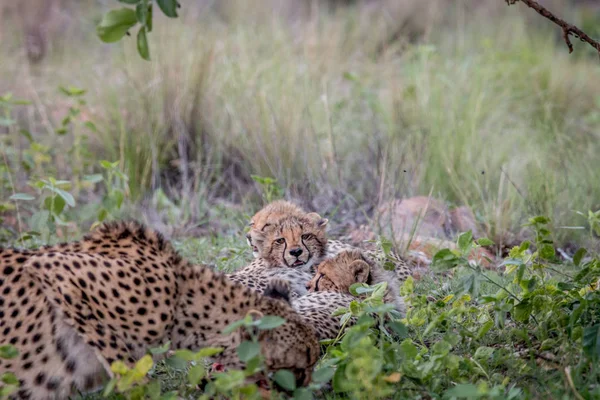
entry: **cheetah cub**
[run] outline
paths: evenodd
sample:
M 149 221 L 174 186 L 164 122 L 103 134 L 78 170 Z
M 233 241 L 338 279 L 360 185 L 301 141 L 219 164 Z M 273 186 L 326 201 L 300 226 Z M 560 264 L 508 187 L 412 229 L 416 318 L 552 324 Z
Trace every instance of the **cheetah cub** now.
M 303 215 L 289 215 L 277 221 L 277 223 L 260 232 L 255 232 L 253 242 L 259 252 L 260 257 L 271 267 L 286 267 L 312 273 L 315 265 L 323 259 L 326 253 L 327 245 L 326 227 L 328 220 L 321 217 L 314 213 Z
M 398 312 L 404 317 L 406 313 L 406 306 L 404 300 L 399 293 L 399 289 L 400 283 L 394 271 L 387 271 L 364 256 L 360 250 L 349 250 L 340 253 L 334 257 L 326 260 L 318 265 L 316 273 L 307 286 L 310 292 L 330 291 L 335 292 L 348 293 L 351 285 L 357 283 L 364 283 L 371 285 L 383 282 L 387 282 L 387 290 L 384 297 L 384 302 L 393 304 Z
M 250 220 L 248 225 L 250 229 L 246 234 L 246 239 L 248 244 L 252 249 L 254 258 L 258 258 L 260 255 L 259 249 L 255 244 L 256 236 L 261 234 L 264 230 L 277 224 L 278 221 L 288 216 L 303 216 L 307 213 L 302 208 L 290 202 L 283 200 L 277 200 L 270 203 L 262 209 L 257 212 Z

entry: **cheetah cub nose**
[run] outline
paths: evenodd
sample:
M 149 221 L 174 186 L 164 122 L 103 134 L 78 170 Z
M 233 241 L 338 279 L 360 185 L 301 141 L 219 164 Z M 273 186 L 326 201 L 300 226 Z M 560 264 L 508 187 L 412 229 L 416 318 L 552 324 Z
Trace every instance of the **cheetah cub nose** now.
M 293 256 L 297 257 L 301 255 L 303 251 L 302 250 L 301 248 L 295 248 L 289 251 L 289 253 Z

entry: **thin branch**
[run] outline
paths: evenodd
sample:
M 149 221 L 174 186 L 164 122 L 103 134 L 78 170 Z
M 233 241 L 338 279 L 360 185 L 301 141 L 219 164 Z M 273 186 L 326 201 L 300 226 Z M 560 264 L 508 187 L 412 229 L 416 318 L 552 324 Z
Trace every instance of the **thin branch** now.
M 600 43 L 594 39 L 590 38 L 587 34 L 577 27 L 557 17 L 551 12 L 540 4 L 535 0 L 505 0 L 508 5 L 514 4 L 519 1 L 532 8 L 539 14 L 553 22 L 562 28 L 563 34 L 563 38 L 569 49 L 569 53 L 573 53 L 573 47 L 569 35 L 572 35 L 587 43 L 597 50 L 600 56 Z

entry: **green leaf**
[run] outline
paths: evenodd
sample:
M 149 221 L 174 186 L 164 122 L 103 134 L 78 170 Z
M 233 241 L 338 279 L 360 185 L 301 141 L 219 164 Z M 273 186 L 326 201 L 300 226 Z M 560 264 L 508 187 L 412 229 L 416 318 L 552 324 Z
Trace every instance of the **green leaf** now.
M 522 242 L 519 248 L 520 253 L 521 252 L 524 252 L 529 249 L 530 245 L 531 245 L 530 241 L 526 241 Z
M 188 362 L 196 360 L 196 354 L 190 350 L 186 349 L 180 349 L 175 351 L 174 356 L 179 358 Z
M 494 242 L 491 240 L 487 238 L 481 238 L 477 240 L 477 244 L 481 246 L 489 246 L 494 245 Z
M 490 358 L 494 352 L 495 348 L 484 346 L 480 346 L 482 347 L 477 348 L 476 353 L 475 351 L 474 358 L 477 360 L 484 360 Z
M 114 392 L 115 387 L 118 381 L 118 379 L 116 378 L 112 378 L 105 387 L 103 392 L 103 396 L 106 397 L 107 397 Z
M 551 260 L 554 259 L 555 255 L 555 250 L 553 245 L 551 244 L 543 244 L 540 250 L 540 255 L 543 259 L 547 260 Z
M 75 205 L 75 201 L 72 195 L 69 193 L 61 189 L 56 188 L 56 193 L 65 200 L 65 201 L 70 207 L 74 207 Z
M 527 323 L 531 315 L 532 309 L 532 305 L 528 300 L 524 300 L 516 306 L 514 308 L 514 319 L 520 322 Z
M 122 8 L 120 9 L 112 10 L 105 14 L 101 22 L 97 27 L 97 34 L 101 40 L 107 43 L 118 42 L 137 22 L 137 18 L 134 10 L 127 8 Z
M 142 26 L 138 32 L 137 39 L 137 48 L 140 55 L 143 59 L 149 61 L 150 59 L 150 55 L 148 43 L 146 33 L 146 28 Z
M 205 368 L 203 364 L 199 364 L 194 366 L 189 370 L 188 375 L 188 382 L 192 385 L 198 385 L 202 379 L 203 379 L 206 374 L 206 372 Z
M 407 338 L 401 343 L 400 347 L 402 351 L 407 359 L 414 359 L 418 354 L 418 350 L 416 346 L 414 344 L 411 339 Z
M 101 160 L 100 163 L 101 167 L 105 169 L 112 169 L 112 163 L 106 160 Z
M 62 213 L 66 204 L 65 200 L 61 197 L 56 195 L 54 196 L 50 196 L 45 198 L 44 201 L 44 208 L 49 211 L 53 214 L 58 215 Z
M 284 324 L 286 321 L 284 318 L 276 316 L 266 316 L 262 318 L 254 325 L 259 329 L 262 330 L 268 330 L 276 328 Z
M 226 335 L 231 333 L 243 326 L 246 325 L 246 321 L 247 320 L 244 319 L 233 322 L 222 330 L 222 334 Z
M 487 333 L 494 325 L 494 322 L 490 320 L 486 322 L 479 328 L 479 329 L 477 333 L 476 338 L 479 339 L 483 338 Z
M 387 323 L 387 326 L 391 328 L 400 338 L 406 338 L 408 335 L 408 329 L 405 324 L 399 321 L 391 321 Z
M 144 27 L 145 27 L 147 22 L 148 16 L 148 9 L 149 9 L 148 5 L 143 3 L 139 3 L 136 7 L 136 13 L 137 21 Z
M 480 281 L 479 276 L 476 272 L 465 277 L 460 280 L 455 294 L 459 295 L 467 293 L 471 294 L 472 297 L 477 297 L 479 292 L 479 285 Z
M 98 212 L 97 219 L 99 222 L 103 222 L 108 216 L 108 211 L 104 208 L 103 208 Z
M 131 5 L 139 3 L 142 0 L 118 0 L 119 2 Z
M 4 345 L 0 346 L 0 358 L 5 359 L 12 359 L 18 356 L 19 352 L 18 352 L 17 348 L 11 345 Z
M 7 372 L 0 375 L 0 382 L 1 380 L 4 384 L 13 385 L 19 385 L 19 380 L 13 373 Z
M 241 361 L 246 362 L 260 354 L 260 345 L 257 343 L 248 341 L 244 341 L 238 346 L 237 351 L 238 356 Z
M 587 252 L 588 251 L 584 248 L 579 248 L 575 253 L 573 257 L 573 264 L 574 262 L 575 266 L 579 266 L 583 257 L 584 257 Z
M 557 285 L 558 289 L 562 291 L 569 291 L 576 287 L 571 283 L 567 282 L 559 282 Z
M 530 223 L 535 224 L 548 224 L 550 221 L 550 219 L 546 217 L 542 216 L 537 216 L 530 219 Z
M 330 381 L 334 375 L 335 373 L 335 369 L 331 367 L 322 367 L 315 371 L 312 376 L 312 382 L 317 383 L 324 384 Z
M 471 245 L 473 240 L 472 231 L 470 230 L 468 231 L 460 234 L 457 241 L 458 247 L 463 254 L 467 253 L 470 248 Z
M 392 249 L 393 245 L 393 244 L 391 241 L 386 238 L 382 238 L 384 237 L 380 238 L 380 244 L 383 251 L 385 255 L 391 254 L 390 253 Z
M 212 347 L 206 347 L 201 349 L 195 354 L 200 358 L 211 357 L 222 352 L 223 352 L 224 348 Z
M 97 129 L 94 123 L 90 121 L 86 121 L 84 124 L 84 126 L 91 130 L 93 132 L 97 132 Z
M 177 370 L 184 370 L 188 367 L 188 362 L 181 358 L 177 356 L 173 356 L 166 359 L 165 362 L 170 368 Z
M 167 352 L 169 350 L 171 343 L 172 342 L 168 341 L 162 345 L 161 346 L 149 349 L 150 354 L 157 355 L 163 354 Z
M 313 400 L 314 396 L 313 398 L 312 392 L 309 389 L 305 388 L 299 388 L 294 391 L 292 399 L 297 400 Z
M 445 392 L 443 398 L 454 398 L 452 397 L 460 398 L 476 398 L 483 397 L 483 394 L 480 394 L 479 390 L 476 385 L 470 384 L 459 384 Z
M 18 131 L 20 132 L 19 133 L 27 139 L 29 143 L 32 143 L 34 140 L 32 135 L 28 130 L 22 129 Z
M 440 355 L 444 356 L 448 354 L 452 348 L 451 344 L 445 341 L 446 340 L 441 340 L 433 345 L 432 350 L 433 354 Z
M 455 267 L 459 264 L 459 258 L 449 249 L 442 249 L 435 254 L 432 260 L 431 268 L 435 270 L 440 271 L 451 269 Z
M 368 293 L 374 291 L 367 284 L 363 283 L 354 283 L 349 287 L 349 291 L 352 295 L 357 297 L 361 295 L 362 294 Z
M 80 96 L 86 93 L 86 90 L 84 89 L 73 86 L 65 87 L 60 85 L 59 89 L 62 93 L 70 97 L 75 97 Z
M 16 193 L 9 197 L 10 200 L 27 201 L 33 200 L 36 198 L 35 197 L 29 194 L 21 193 Z
M 583 333 L 582 343 L 585 354 L 593 360 L 598 360 L 600 357 L 600 323 L 595 325 L 586 327 Z
M 296 381 L 295 377 L 292 372 L 282 369 L 276 372 L 273 377 L 273 380 L 282 388 L 289 391 L 292 391 L 296 389 Z
M 103 179 L 103 178 L 102 174 L 94 174 L 92 175 L 87 175 L 83 177 L 83 180 L 86 182 L 94 184 L 97 183 L 101 182 Z
M 147 32 L 151 32 L 153 27 L 153 7 L 152 3 L 150 3 L 148 9 L 146 24 Z
M 177 16 L 177 12 L 178 2 L 175 0 L 156 0 L 160 8 L 165 15 L 172 18 L 176 18 Z

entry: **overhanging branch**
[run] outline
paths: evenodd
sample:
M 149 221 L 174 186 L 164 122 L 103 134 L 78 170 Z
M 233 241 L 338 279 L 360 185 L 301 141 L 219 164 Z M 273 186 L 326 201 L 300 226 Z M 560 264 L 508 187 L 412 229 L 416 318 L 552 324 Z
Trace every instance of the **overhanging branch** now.
M 534 0 L 505 0 L 508 5 L 514 4 L 519 1 L 534 9 L 538 13 L 561 27 L 563 32 L 563 38 L 569 49 L 569 53 L 573 53 L 573 46 L 569 36 L 571 35 L 578 38 L 582 41 L 587 43 L 597 50 L 600 56 L 600 43 L 591 38 L 587 34 L 577 27 L 555 16 L 554 14 Z

